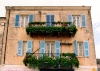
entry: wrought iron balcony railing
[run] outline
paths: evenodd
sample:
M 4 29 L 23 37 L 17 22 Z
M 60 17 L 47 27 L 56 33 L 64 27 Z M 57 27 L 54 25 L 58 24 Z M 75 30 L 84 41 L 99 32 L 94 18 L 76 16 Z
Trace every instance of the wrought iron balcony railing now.
M 32 54 L 32 56 L 36 56 L 38 58 L 43 56 L 44 55 L 51 57 L 60 57 L 61 55 L 61 53 L 27 53 L 26 55 Z
M 40 35 L 47 36 L 54 36 L 52 37 L 57 36 L 75 36 L 75 35 L 77 31 L 77 29 L 75 25 L 72 25 L 68 26 L 69 24 L 62 24 L 64 25 L 60 24 L 62 25 L 56 25 L 58 24 L 54 25 L 53 23 L 53 26 L 49 25 L 50 26 L 46 25 L 43 25 L 46 23 L 42 22 L 43 23 L 38 22 L 37 23 L 35 22 L 30 22 L 28 27 L 26 27 L 26 30 L 27 34 L 31 36 L 31 37 L 39 35 L 40 37 Z M 38 24 L 40 23 L 40 25 Z M 68 23 L 68 22 L 67 21 L 67 23 Z M 67 25 L 67 26 L 66 26 L 66 25 Z
M 79 67 L 79 62 L 75 54 L 73 53 L 27 53 L 27 54 L 24 59 L 23 62 L 25 65 L 26 66 L 32 67 L 35 68 L 35 67 L 42 68 L 50 68 L 48 69 L 52 68 L 54 69 L 61 68 L 66 68 Z

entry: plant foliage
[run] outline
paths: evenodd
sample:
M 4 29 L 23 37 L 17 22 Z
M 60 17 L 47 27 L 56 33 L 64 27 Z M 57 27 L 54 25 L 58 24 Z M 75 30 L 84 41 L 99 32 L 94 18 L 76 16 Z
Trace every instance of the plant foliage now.
M 32 36 L 36 34 L 37 33 L 45 34 L 52 35 L 56 33 L 56 35 L 58 35 L 64 33 L 64 34 L 70 36 L 68 35 L 73 35 L 74 37 L 75 33 L 76 35 L 77 29 L 75 25 L 74 25 L 67 27 L 63 26 L 59 27 L 51 26 L 30 26 L 26 28 L 27 35 L 28 34 Z
M 23 61 L 24 65 L 27 66 L 34 68 L 37 68 L 35 67 L 40 68 L 48 68 L 52 67 L 56 69 L 57 67 L 58 69 L 60 65 L 60 67 L 68 68 L 69 66 L 69 68 L 73 67 L 77 67 L 78 69 L 79 65 L 79 62 L 75 54 L 73 53 L 62 53 L 60 57 L 60 58 L 55 57 L 51 57 L 47 56 L 44 54 L 42 57 L 38 58 L 36 58 L 38 57 L 31 54 L 27 55 L 26 55 L 25 59 Z

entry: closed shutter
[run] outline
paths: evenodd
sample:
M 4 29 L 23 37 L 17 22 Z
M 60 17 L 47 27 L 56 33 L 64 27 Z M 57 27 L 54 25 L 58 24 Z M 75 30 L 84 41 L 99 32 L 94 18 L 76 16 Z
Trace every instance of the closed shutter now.
M 85 57 L 89 57 L 89 48 L 88 41 L 84 41 L 83 44 L 84 42 L 84 53 Z
M 52 24 L 54 21 L 54 15 L 46 15 L 46 26 L 53 26 L 53 24 Z
M 34 17 L 31 13 L 29 16 L 29 22 L 33 22 Z
M 19 26 L 20 16 L 18 13 L 15 18 L 15 27 L 18 27 Z
M 50 26 L 50 15 L 46 15 L 46 26 Z
M 32 40 L 30 40 L 26 43 L 28 43 L 28 49 L 27 47 L 28 51 L 26 52 L 31 53 L 32 53 Z
M 51 24 L 50 22 L 51 26 L 54 26 L 54 24 L 52 24 L 54 21 L 54 15 L 51 15 Z
M 60 55 L 60 41 L 55 41 L 56 49 L 56 57 L 58 57 L 59 59 Z
M 74 52 L 77 57 L 78 55 L 78 47 L 76 39 L 74 42 Z
M 68 16 L 68 22 L 71 22 L 71 24 L 69 26 L 73 25 L 72 24 L 72 16 L 70 13 Z
M 24 55 L 23 54 L 23 41 L 19 40 L 21 41 L 18 41 L 18 51 L 17 55 L 20 56 Z
M 86 19 L 85 15 L 81 15 L 82 23 L 82 27 L 86 27 Z
M 40 41 L 40 56 L 44 56 L 43 55 L 45 52 L 45 41 Z

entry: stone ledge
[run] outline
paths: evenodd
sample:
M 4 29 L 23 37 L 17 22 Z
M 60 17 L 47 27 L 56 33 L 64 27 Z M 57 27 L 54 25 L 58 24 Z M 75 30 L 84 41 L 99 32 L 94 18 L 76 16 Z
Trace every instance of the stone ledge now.
M 9 7 L 11 6 L 7 6 L 4 8 L 8 9 L 21 10 L 90 10 L 91 8 L 91 6 L 15 6 Z

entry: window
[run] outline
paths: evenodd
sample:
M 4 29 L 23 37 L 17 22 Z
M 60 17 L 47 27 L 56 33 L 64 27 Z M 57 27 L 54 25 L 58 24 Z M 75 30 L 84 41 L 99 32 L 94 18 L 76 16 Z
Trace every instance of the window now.
M 76 55 L 77 56 L 82 56 L 89 57 L 90 56 L 89 51 L 89 46 L 88 41 L 79 42 L 78 43 L 76 39 L 74 42 L 74 52 Z
M 24 15 L 16 14 L 15 18 L 15 22 L 14 26 L 17 27 L 27 27 L 29 22 L 33 22 L 34 20 L 34 15 L 32 14 L 28 15 Z
M 77 25 L 75 26 L 77 27 L 81 27 L 80 16 L 73 16 L 73 24 Z
M 77 26 L 75 27 L 80 27 L 85 28 L 86 26 L 86 16 L 84 14 L 78 15 L 74 16 L 76 15 L 68 14 L 68 22 L 72 22 L 73 23 L 68 26 L 71 26 L 73 24 Z
M 53 24 L 52 24 L 54 21 L 54 15 L 46 15 L 46 26 L 53 26 Z
M 26 52 L 32 53 L 32 40 L 25 41 L 19 40 L 18 42 L 18 46 L 17 55 L 19 56 L 26 55 Z
M 81 42 L 77 42 L 78 48 L 78 56 L 83 56 L 83 43 Z
M 43 40 L 41 41 L 40 42 L 40 56 L 44 56 L 42 55 L 46 53 L 48 56 L 53 56 L 60 57 L 60 41 L 56 41 L 52 42 L 54 41 L 50 42 L 48 42 Z
M 45 51 L 46 55 L 51 56 L 53 56 L 55 52 L 55 43 L 53 42 L 46 42 L 46 44 Z
M 27 16 L 21 16 L 20 22 L 20 26 L 23 27 L 27 27 L 28 26 L 28 22 L 29 20 L 28 21 L 29 17 Z

